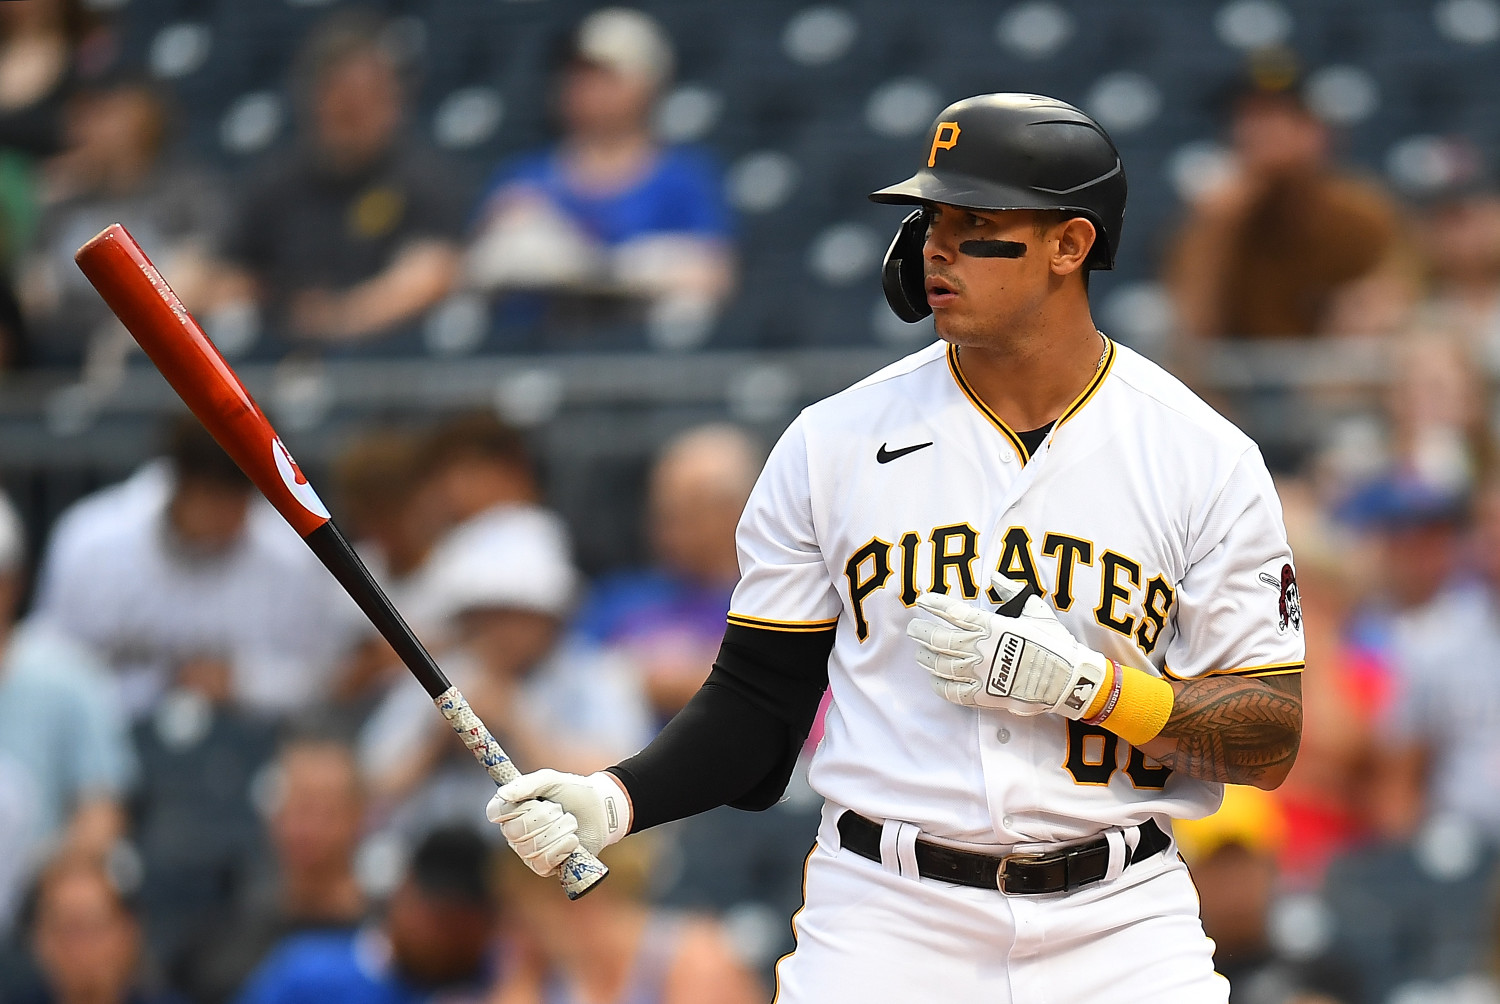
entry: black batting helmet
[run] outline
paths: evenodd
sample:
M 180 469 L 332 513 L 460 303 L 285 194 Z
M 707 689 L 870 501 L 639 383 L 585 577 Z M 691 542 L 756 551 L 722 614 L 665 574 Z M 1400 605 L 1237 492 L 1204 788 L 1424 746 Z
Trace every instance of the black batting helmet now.
M 1112 269 L 1122 227 L 1127 188 L 1124 170 L 1117 151 L 1104 129 L 1079 109 L 1051 97 L 1020 93 L 998 93 L 966 98 L 943 109 L 926 134 L 922 151 L 924 164 L 910 179 L 872 193 L 868 198 L 879 203 L 917 205 L 932 202 L 982 210 L 1041 209 L 1070 211 L 1090 220 L 1099 234 L 1084 266 L 1090 269 Z M 883 274 L 886 295 L 895 313 L 912 322 L 930 313 L 923 288 L 921 252 L 926 226 L 919 212 L 908 216 L 887 254 Z

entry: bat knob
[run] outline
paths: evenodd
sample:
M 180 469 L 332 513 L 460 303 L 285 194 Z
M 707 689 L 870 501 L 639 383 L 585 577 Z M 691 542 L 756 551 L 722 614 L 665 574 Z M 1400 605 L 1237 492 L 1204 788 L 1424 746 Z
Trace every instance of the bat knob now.
M 569 900 L 578 900 L 608 875 L 608 868 L 595 856 L 580 848 L 571 853 L 559 868 L 560 881 Z

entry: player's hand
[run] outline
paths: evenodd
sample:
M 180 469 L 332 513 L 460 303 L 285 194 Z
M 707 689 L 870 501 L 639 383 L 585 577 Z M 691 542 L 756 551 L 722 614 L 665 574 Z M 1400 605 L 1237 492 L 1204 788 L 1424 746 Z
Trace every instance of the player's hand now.
M 628 796 L 614 775 L 602 771 L 586 776 L 544 769 L 525 775 L 499 788 L 488 804 L 486 814 L 491 821 L 499 824 L 509 845 L 539 875 L 550 875 L 578 847 L 597 855 L 602 848 L 616 842 L 629 832 L 632 817 Z
M 1023 716 L 1051 712 L 1075 719 L 1081 719 L 1101 686 L 1108 682 L 1110 672 L 1106 658 L 1077 641 L 1057 619 L 1051 607 L 1040 596 L 1031 595 L 1017 617 L 985 611 L 949 595 L 929 592 L 919 595 L 915 603 L 933 619 L 918 617 L 909 622 L 907 633 L 917 644 L 917 661 L 931 673 L 933 689 L 943 698 L 957 704 L 1004 710 Z M 1003 605 L 1020 593 L 1024 585 L 996 573 L 990 580 Z

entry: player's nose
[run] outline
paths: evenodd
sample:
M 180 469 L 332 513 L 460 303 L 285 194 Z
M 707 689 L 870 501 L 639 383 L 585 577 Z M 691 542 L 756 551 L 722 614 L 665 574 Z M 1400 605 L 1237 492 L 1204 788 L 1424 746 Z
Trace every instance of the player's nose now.
M 938 220 L 928 227 L 923 249 L 924 259 L 929 262 L 940 263 L 950 263 L 954 260 L 956 244 L 951 229 L 944 226 L 942 221 Z

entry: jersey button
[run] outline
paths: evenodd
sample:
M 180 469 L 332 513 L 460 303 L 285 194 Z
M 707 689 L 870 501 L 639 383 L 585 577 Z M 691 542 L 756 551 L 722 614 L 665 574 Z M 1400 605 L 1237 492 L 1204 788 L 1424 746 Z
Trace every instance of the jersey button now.
M 1009 450 L 1003 450 L 1000 455 L 1001 462 L 1008 464 L 1014 462 L 1015 458 L 1015 454 Z
M 1003 744 L 1010 742 L 1011 734 L 1007 728 L 1002 727 L 997 731 L 996 736 L 997 740 Z
M 1005 815 L 1002 820 L 1003 825 L 1007 828 L 1012 828 L 1014 821 L 1012 815 Z

